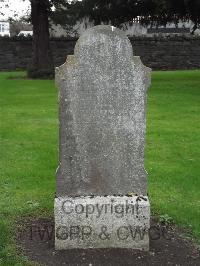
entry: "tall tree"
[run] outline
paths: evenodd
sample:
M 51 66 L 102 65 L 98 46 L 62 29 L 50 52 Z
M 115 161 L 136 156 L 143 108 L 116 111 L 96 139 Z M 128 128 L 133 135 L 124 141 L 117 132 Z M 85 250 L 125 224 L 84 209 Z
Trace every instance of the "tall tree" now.
M 54 67 L 53 60 L 50 49 L 49 34 L 49 20 L 48 20 L 50 9 L 50 2 L 47 0 L 31 0 L 31 20 L 33 27 L 33 52 L 32 61 L 30 66 L 28 70 L 28 73 L 29 77 L 36 78 L 50 77 L 53 75 L 53 71 Z
M 49 23 L 49 19 L 52 14 L 52 7 L 54 6 L 56 10 L 66 9 L 69 4 L 67 0 L 29 0 L 31 5 L 31 13 L 30 20 L 33 26 L 33 45 L 32 60 L 28 69 L 28 76 L 32 78 L 48 78 L 54 76 L 54 68 L 53 59 L 50 48 Z M 6 6 L 9 10 L 9 4 L 13 4 L 7 0 L 0 0 L 0 2 L 4 3 L 4 9 Z M 0 6 L 0 14 L 3 15 L 2 6 Z M 52 17 L 56 17 L 55 15 Z M 21 0 L 24 1 L 26 0 Z
M 51 16 L 52 12 L 51 8 L 54 6 L 58 9 L 61 8 L 65 8 L 69 5 L 67 0 L 30 0 L 31 4 L 31 20 L 33 27 L 33 52 L 32 61 L 30 66 L 28 72 L 29 77 L 36 78 L 48 78 L 54 76 L 54 69 L 53 58 L 51 52 L 50 46 L 49 25 L 49 17 Z

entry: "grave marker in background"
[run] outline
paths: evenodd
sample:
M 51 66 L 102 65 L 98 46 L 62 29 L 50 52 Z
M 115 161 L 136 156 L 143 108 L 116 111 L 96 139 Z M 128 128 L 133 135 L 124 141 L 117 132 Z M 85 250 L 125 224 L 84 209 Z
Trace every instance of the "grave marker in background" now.
M 150 206 L 147 195 L 147 189 L 146 172 L 144 168 L 144 157 L 146 118 L 146 93 L 150 83 L 150 69 L 142 65 L 139 57 L 134 57 L 129 39 L 119 30 L 110 26 L 97 26 L 88 30 L 81 36 L 76 45 L 74 55 L 67 58 L 67 62 L 56 70 L 56 82 L 59 89 L 60 121 L 60 162 L 57 172 L 57 189 L 55 203 L 55 230 L 56 234 L 55 245 L 56 249 L 81 248 L 104 248 L 111 247 L 149 249 L 149 239 L 148 234 L 150 215 Z

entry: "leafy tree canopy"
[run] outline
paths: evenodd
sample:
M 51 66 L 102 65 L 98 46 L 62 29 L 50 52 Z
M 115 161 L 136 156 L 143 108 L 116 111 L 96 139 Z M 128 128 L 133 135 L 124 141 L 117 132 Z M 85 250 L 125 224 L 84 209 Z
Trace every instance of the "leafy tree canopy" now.
M 179 19 L 185 20 L 189 20 L 193 21 L 196 26 L 200 24 L 200 0 L 84 0 L 80 1 L 72 1 L 70 5 L 68 3 L 67 10 L 67 16 L 66 11 L 58 8 L 58 12 L 59 16 L 54 16 L 55 21 L 61 24 L 65 21 L 68 23 L 74 24 L 78 20 L 85 17 L 89 17 L 95 24 L 99 24 L 102 22 L 109 22 L 113 25 L 118 26 L 125 22 L 131 21 L 135 18 L 139 16 L 141 17 L 141 22 L 144 24 L 152 24 L 165 25 L 169 22 L 173 22 L 178 23 Z

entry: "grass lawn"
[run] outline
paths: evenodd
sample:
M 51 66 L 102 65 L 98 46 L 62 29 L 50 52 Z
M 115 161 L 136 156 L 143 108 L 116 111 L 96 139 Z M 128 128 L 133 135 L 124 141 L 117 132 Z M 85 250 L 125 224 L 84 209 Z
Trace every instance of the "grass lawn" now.
M 15 255 L 15 247 L 12 241 L 15 229 L 14 222 L 21 216 L 48 216 L 53 215 L 53 207 L 55 188 L 55 171 L 57 167 L 58 144 L 57 93 L 53 81 L 17 79 L 7 78 L 22 75 L 25 73 L 10 73 L 0 72 L 0 101 L 1 110 L 0 125 L 1 129 L 0 164 L 1 171 L 0 184 L 0 265 L 28 265 L 25 258 L 20 258 Z M 148 115 L 146 155 L 146 168 L 149 174 L 149 192 L 153 212 L 162 215 L 168 215 L 178 224 L 191 228 L 194 236 L 200 240 L 200 132 L 200 71 L 177 71 L 173 72 L 154 72 L 151 87 L 148 94 Z

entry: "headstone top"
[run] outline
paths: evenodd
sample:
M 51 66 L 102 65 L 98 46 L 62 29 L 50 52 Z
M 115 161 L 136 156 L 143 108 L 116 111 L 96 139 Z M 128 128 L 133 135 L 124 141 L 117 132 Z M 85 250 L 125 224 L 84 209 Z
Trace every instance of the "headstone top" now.
M 78 41 L 76 45 L 74 54 L 77 60 L 79 59 L 84 62 L 89 61 L 94 61 L 95 58 L 99 60 L 100 56 L 103 59 L 108 60 L 113 58 L 121 60 L 123 58 L 133 60 L 133 51 L 131 43 L 128 38 L 124 33 L 118 29 L 112 26 L 104 25 L 100 25 L 89 29 L 85 31 Z

